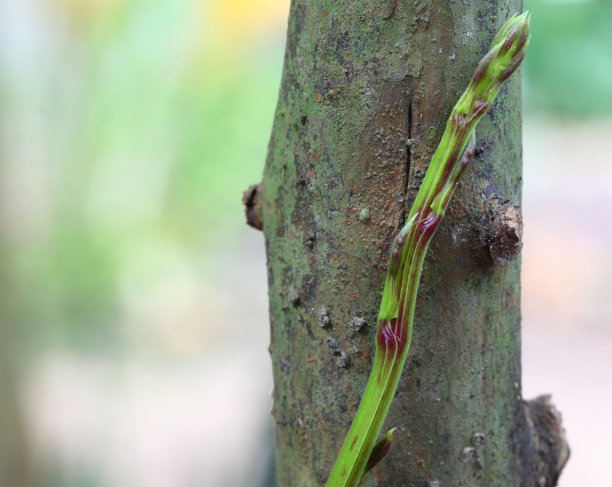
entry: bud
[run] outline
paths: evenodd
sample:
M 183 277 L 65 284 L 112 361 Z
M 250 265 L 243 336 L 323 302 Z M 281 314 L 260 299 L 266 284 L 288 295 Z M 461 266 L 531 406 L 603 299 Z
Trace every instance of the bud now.
M 364 473 L 366 473 L 372 469 L 387 455 L 390 450 L 393 438 L 393 434 L 396 428 L 390 429 L 383 438 L 377 442 L 372 451 L 366 465 Z
M 514 34 L 520 31 L 528 34 L 530 19 L 530 15 L 529 11 L 525 11 L 520 15 L 516 14 L 509 18 L 500 29 L 492 42 L 491 47 L 492 47 L 509 38 L 512 38 Z
M 530 21 L 530 14 L 527 10 L 524 14 L 512 16 L 502 27 L 494 39 L 488 52 L 480 62 L 467 92 L 472 92 L 474 100 L 478 101 L 484 99 L 490 102 L 495 96 L 500 86 L 518 67 L 524 58 L 530 39 L 529 31 Z

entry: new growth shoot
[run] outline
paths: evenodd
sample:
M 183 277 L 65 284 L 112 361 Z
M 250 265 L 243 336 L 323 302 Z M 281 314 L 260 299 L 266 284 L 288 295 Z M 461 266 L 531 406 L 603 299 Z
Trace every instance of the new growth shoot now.
M 509 18 L 494 39 L 488 52 L 480 62 L 469 85 L 452 110 L 443 135 L 404 226 L 393 242 L 377 324 L 376 348 L 373 368 L 360 405 L 326 485 L 330 487 L 355 487 L 360 483 L 365 473 L 372 468 L 384 457 L 391 447 L 393 428 L 379 442 L 376 442 L 397 387 L 410 345 L 416 297 L 424 259 L 429 244 L 442 219 L 461 176 L 474 154 L 476 125 L 491 105 L 502 84 L 518 67 L 524 58 L 529 42 L 529 12 Z

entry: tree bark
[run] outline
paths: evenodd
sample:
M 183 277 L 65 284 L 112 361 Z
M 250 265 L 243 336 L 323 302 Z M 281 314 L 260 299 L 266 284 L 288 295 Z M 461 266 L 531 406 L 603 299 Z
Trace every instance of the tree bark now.
M 364 391 L 374 353 L 375 325 L 391 241 L 401 227 L 444 128 L 447 117 L 502 22 L 522 8 L 521 0 L 461 2 L 432 1 L 292 0 L 283 75 L 263 183 L 246 197 L 265 234 L 268 260 L 272 358 L 275 384 L 273 413 L 276 424 L 277 474 L 279 486 L 323 486 Z M 397 429 L 389 456 L 365 478 L 363 486 L 554 486 L 565 444 L 560 437 L 555 459 L 542 461 L 537 416 L 521 399 L 519 259 L 513 259 L 520 248 L 521 144 L 520 76 L 514 75 L 502 89 L 495 103 L 477 127 L 477 152 L 430 247 L 419 289 L 412 347 L 386 425 Z

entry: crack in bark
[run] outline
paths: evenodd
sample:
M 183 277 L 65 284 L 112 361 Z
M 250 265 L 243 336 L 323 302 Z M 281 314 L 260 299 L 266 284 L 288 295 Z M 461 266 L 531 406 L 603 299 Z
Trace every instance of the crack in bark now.
M 408 94 L 407 115 L 407 132 L 406 151 L 405 172 L 403 192 L 403 198 L 404 198 L 402 214 L 400 220 L 400 229 L 404 226 L 407 217 L 408 211 L 406 204 L 406 201 L 408 197 L 408 192 L 410 177 L 410 172 L 412 152 L 411 146 L 412 138 L 412 103 L 410 98 L 411 94 Z

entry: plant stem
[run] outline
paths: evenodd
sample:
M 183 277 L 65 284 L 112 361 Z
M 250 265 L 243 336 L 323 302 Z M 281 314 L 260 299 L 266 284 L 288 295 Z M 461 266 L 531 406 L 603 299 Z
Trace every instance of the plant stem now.
M 460 177 L 474 154 L 476 125 L 492 103 L 502 84 L 517 68 L 523 60 L 529 41 L 529 12 L 509 18 L 498 32 L 488 52 L 480 62 L 469 85 L 452 110 L 444 133 L 408 216 L 408 221 L 393 242 L 377 323 L 376 348 L 373 368 L 360 405 L 326 485 L 328 487 L 354 487 L 360 483 L 364 474 L 383 458 L 391 446 L 393 429 L 389 431 L 378 444 L 376 442 L 393 398 L 410 346 L 416 297 L 424 259 L 430 242 L 445 213 Z

